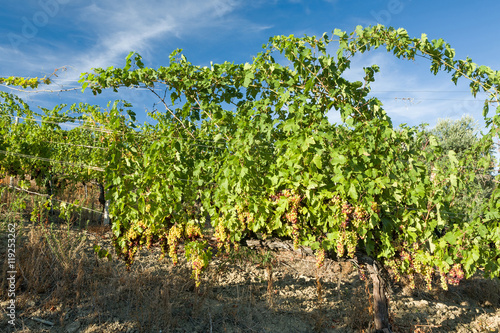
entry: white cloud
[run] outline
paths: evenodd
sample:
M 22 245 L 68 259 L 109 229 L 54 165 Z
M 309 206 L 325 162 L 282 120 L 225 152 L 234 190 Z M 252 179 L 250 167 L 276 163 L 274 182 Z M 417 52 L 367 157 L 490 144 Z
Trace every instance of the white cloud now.
M 55 83 L 67 87 L 77 86 L 76 82 L 81 72 L 89 71 L 93 67 L 122 66 L 126 55 L 131 51 L 137 51 L 147 59 L 155 58 L 165 45 L 182 38 L 198 38 L 209 31 L 244 31 L 254 34 L 270 28 L 269 23 L 262 25 L 252 22 L 241 13 L 243 9 L 261 7 L 269 3 L 265 1 L 245 2 L 241 0 L 201 0 L 169 1 L 151 0 L 146 3 L 135 0 L 111 1 L 93 1 L 76 0 L 65 5 L 36 36 L 20 52 L 7 45 L 0 45 L 1 75 L 49 75 L 57 68 L 67 66 L 67 72 L 59 71 Z M 389 114 L 397 122 L 407 122 L 413 124 L 424 122 L 432 123 L 440 117 L 450 116 L 459 118 L 463 113 L 470 113 L 479 121 L 482 103 L 463 101 L 471 98 L 469 93 L 459 94 L 446 94 L 442 91 L 461 90 L 466 91 L 467 87 L 455 87 L 449 81 L 449 77 L 434 77 L 429 71 L 427 61 L 410 62 L 396 59 L 384 51 L 373 51 L 363 55 L 356 55 L 353 59 L 352 68 L 345 76 L 352 80 L 362 80 L 364 73 L 362 67 L 377 64 L 381 67 L 381 72 L 376 75 L 376 82 L 372 85 L 373 95 L 380 98 Z M 43 29 L 54 29 L 54 25 L 63 27 L 52 40 L 45 34 Z M 413 98 L 413 100 L 395 100 L 394 98 Z M 67 36 L 73 36 L 74 42 L 68 42 Z M 312 35 L 311 31 L 302 30 L 297 36 L 307 32 Z M 463 100 L 454 102 L 443 98 Z M 332 45 L 330 52 L 335 55 L 335 50 Z M 434 91 L 437 93 L 425 93 L 421 91 Z
M 71 20 L 71 26 L 67 26 L 83 43 L 69 43 L 59 42 L 60 36 L 56 37 L 56 42 L 43 40 L 40 32 L 21 52 L 6 45 L 0 45 L 0 53 L 3 67 L 18 75 L 39 75 L 41 69 L 49 74 L 56 68 L 69 65 L 67 72 L 54 80 L 59 83 L 76 82 L 81 72 L 89 71 L 93 67 L 106 67 L 114 65 L 122 65 L 125 56 L 132 50 L 147 55 L 169 40 L 178 38 L 212 26 L 220 25 L 235 9 L 242 5 L 242 1 L 230 0 L 208 0 L 166 1 L 154 0 L 147 3 L 131 0 L 94 2 L 83 5 L 78 2 L 76 6 L 67 5 L 65 13 L 61 12 L 53 20 L 62 20 L 62 14 L 66 15 L 65 19 Z M 61 31 L 59 35 L 64 35 L 66 31 Z
M 126 0 L 127 1 L 95 3 L 85 9 L 81 16 L 82 23 L 89 24 L 94 27 L 97 38 L 95 47 L 91 49 L 88 56 L 80 58 L 81 63 L 78 67 L 87 70 L 91 67 L 106 67 L 119 61 L 123 61 L 123 56 L 132 51 L 137 51 L 142 54 L 151 52 L 157 42 L 171 38 L 178 38 L 185 34 L 215 23 L 236 8 L 236 2 L 231 0 L 193 1 L 176 2 L 152 1 L 146 6 L 141 2 Z

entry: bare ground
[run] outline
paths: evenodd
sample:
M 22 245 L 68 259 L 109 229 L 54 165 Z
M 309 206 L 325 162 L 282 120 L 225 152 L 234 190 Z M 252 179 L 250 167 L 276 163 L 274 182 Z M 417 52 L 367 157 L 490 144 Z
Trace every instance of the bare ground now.
M 318 274 L 314 258 L 299 251 L 273 251 L 272 266 L 264 264 L 262 250 L 243 248 L 237 253 L 218 256 L 204 274 L 202 285 L 197 290 L 190 276 L 191 270 L 185 261 L 174 266 L 169 258 L 160 260 L 159 249 L 141 251 L 129 272 L 120 260 L 97 259 L 92 249 L 94 243 L 110 247 L 110 231 L 96 226 L 83 231 L 58 226 L 52 230 L 47 226 L 25 226 L 19 236 L 16 254 L 17 265 L 16 288 L 16 314 L 15 327 L 9 324 L 6 308 L 8 304 L 7 281 L 2 278 L 0 324 L 0 332 L 86 332 L 351 332 L 370 332 L 372 328 L 370 286 L 360 278 L 358 270 L 349 262 L 328 261 Z M 394 286 L 390 301 L 391 320 L 394 332 L 500 332 L 500 281 L 476 277 L 446 291 L 438 290 L 427 292 L 424 287 L 411 290 L 402 284 Z M 6 231 L 1 231 L 0 252 L 6 258 Z M 2 259 L 2 277 L 7 277 L 6 259 Z

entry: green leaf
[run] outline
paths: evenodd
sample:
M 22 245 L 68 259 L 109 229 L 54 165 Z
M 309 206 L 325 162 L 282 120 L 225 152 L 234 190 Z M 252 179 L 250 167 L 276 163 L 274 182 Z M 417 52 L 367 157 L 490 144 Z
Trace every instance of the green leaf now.
M 312 162 L 315 164 L 318 169 L 322 169 L 322 158 L 321 156 L 316 154 L 313 158 Z
M 303 152 L 307 151 L 309 149 L 310 145 L 315 144 L 315 140 L 314 139 L 312 136 L 308 136 L 310 137 L 306 137 L 303 143 L 301 148 Z
M 393 195 L 394 199 L 398 202 L 401 202 L 402 200 L 402 192 L 399 190 L 393 190 Z
M 478 233 L 482 238 L 486 238 L 488 234 L 488 230 L 484 224 L 480 224 L 478 225 L 477 225 L 476 229 Z
M 86 81 L 82 84 L 82 92 L 84 92 L 87 87 L 89 83 L 90 82 Z
M 429 249 L 431 254 L 433 254 L 436 248 L 436 246 L 433 241 L 432 239 L 428 239 L 427 242 Z
M 443 237 L 443 238 L 447 243 L 451 245 L 455 245 L 456 241 L 456 237 L 454 233 L 452 232 L 447 232 Z
M 365 248 L 368 255 L 373 256 L 375 248 L 375 243 L 372 237 L 371 238 L 371 233 L 369 233 L 366 235 L 365 242 Z
M 245 75 L 244 81 L 242 85 L 244 86 L 242 87 L 248 88 L 250 84 L 254 78 L 254 74 L 251 72 L 247 72 Z
M 331 160 L 332 165 L 343 164 L 345 164 L 347 160 L 345 156 L 341 154 L 335 153 Z
M 456 152 L 452 150 L 450 150 L 449 149 L 448 154 L 449 159 L 453 166 L 454 166 L 458 164 L 458 160 L 456 156 Z
M 357 193 L 355 185 L 352 183 L 351 183 L 348 193 L 348 194 L 352 199 L 357 200 L 358 198 L 358 193 Z
M 457 185 L 457 176 L 455 174 L 451 174 L 450 177 L 450 182 L 453 187 L 456 187 Z
M 305 86 L 304 93 L 308 93 L 312 88 L 314 86 L 315 78 L 316 77 L 313 77 L 311 78 L 307 81 Z

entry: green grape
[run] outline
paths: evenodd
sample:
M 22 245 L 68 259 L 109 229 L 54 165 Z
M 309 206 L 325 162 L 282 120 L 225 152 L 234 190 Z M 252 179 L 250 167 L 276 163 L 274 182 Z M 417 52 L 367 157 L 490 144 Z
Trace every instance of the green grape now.
M 325 250 L 324 248 L 321 248 L 317 251 L 316 256 L 316 267 L 319 269 L 324 266 L 325 256 Z

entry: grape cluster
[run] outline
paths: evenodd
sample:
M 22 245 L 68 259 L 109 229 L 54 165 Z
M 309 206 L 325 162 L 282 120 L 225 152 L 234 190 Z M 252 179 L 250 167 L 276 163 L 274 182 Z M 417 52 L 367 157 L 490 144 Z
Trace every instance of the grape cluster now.
M 356 232 L 346 232 L 347 235 L 346 238 L 347 253 L 348 257 L 353 258 L 356 250 L 358 238 Z
M 415 284 L 414 279 L 415 273 L 423 276 L 426 282 L 428 291 L 432 289 L 432 283 L 434 268 L 430 265 L 416 256 L 412 256 L 409 252 L 405 251 L 406 250 L 400 250 L 399 254 L 399 258 L 386 260 L 385 265 L 390 268 L 393 277 L 396 282 L 400 282 L 401 278 L 401 273 L 407 274 L 409 280 L 409 284 L 410 288 L 415 289 Z M 401 244 L 397 247 L 401 249 Z M 446 279 L 445 282 L 446 285 Z
M 293 245 L 295 250 L 297 250 L 299 246 L 299 233 L 300 229 L 297 223 L 297 213 L 295 212 L 290 212 L 285 214 L 285 219 L 292 224 L 293 231 L 292 229 Z
M 196 255 L 191 259 L 192 269 L 192 277 L 195 281 L 196 288 L 197 286 L 198 288 L 201 282 L 200 277 L 202 271 L 205 267 L 205 264 L 203 259 L 200 255 Z
M 459 264 L 454 264 L 451 269 L 446 274 L 441 268 L 440 271 L 439 269 L 441 286 L 443 290 L 448 290 L 448 284 L 457 286 L 461 280 L 464 279 L 464 273 L 461 265 Z
M 401 250 L 400 252 L 400 256 L 401 260 L 406 261 L 410 263 L 411 266 L 412 264 L 412 258 L 409 252 L 405 251 L 406 250 Z
M 400 270 L 395 260 L 393 259 L 389 259 L 391 260 L 388 260 L 384 263 L 391 269 L 393 276 L 393 277 L 396 282 L 400 282 L 401 278 Z
M 411 265 L 415 272 L 419 274 L 422 274 L 423 271 L 425 266 L 422 265 L 422 261 L 421 263 L 420 261 L 415 259 L 416 260 L 412 260 Z
M 190 239 L 190 240 L 194 240 L 197 238 L 203 238 L 202 232 L 200 226 L 196 224 L 192 223 L 189 223 L 186 227 L 185 234 L 186 232 L 186 237 Z
M 151 229 L 147 229 L 145 233 L 146 239 L 146 244 L 148 249 L 151 249 L 153 241 L 153 235 Z
M 341 224 L 341 228 L 347 229 L 351 223 L 355 228 L 358 228 L 369 219 L 370 215 L 362 206 L 358 205 L 353 205 L 346 201 L 342 202 L 339 196 L 335 196 L 331 201 L 335 206 L 340 208 Z
M 127 257 L 126 261 L 132 263 L 133 257 L 137 251 L 137 246 L 139 245 L 139 241 L 140 237 L 139 234 L 135 228 L 130 228 L 127 233 L 126 237 L 128 241 L 127 253 L 126 257 Z
M 279 201 L 281 197 L 287 198 L 289 205 L 289 211 L 285 213 L 285 218 L 292 226 L 292 234 L 294 249 L 298 249 L 299 243 L 299 234 L 300 228 L 298 224 L 298 208 L 301 200 L 301 196 L 297 194 L 292 190 L 285 189 L 281 192 L 275 195 L 271 195 L 271 200 L 275 202 Z
M 346 236 L 344 231 L 342 234 L 341 232 L 339 239 L 337 239 L 336 250 L 337 248 L 337 253 L 338 257 L 343 257 L 345 252 L 345 248 L 344 245 Z
M 128 242 L 128 249 L 129 247 L 128 254 L 131 258 L 137 251 L 139 249 L 146 243 L 149 249 L 152 245 L 153 240 L 153 236 L 151 231 L 141 220 L 137 224 L 130 227 L 125 236 Z
M 178 250 L 179 241 L 182 237 L 182 227 L 177 224 L 175 224 L 175 225 L 171 227 L 169 231 L 167 236 L 167 240 L 169 248 L 169 255 L 172 259 L 174 265 L 177 264 L 178 260 L 177 252 Z
M 341 199 L 339 195 L 335 195 L 331 200 L 331 203 L 335 206 L 339 205 L 341 203 Z
M 444 290 L 448 290 L 448 286 L 446 274 L 445 274 L 442 272 L 440 272 L 441 276 L 440 274 L 440 278 L 441 288 Z
M 230 245 L 229 236 L 228 232 L 224 226 L 221 219 L 219 218 L 218 222 L 215 228 L 215 232 L 214 236 L 216 237 L 217 245 L 218 250 L 221 251 L 225 246 L 226 252 L 230 252 Z
M 401 270 L 407 272 L 409 282 L 409 286 L 411 289 L 415 289 L 415 273 L 420 274 L 423 269 L 422 262 L 414 258 L 409 252 L 405 250 L 400 251 Z M 402 243 L 407 244 L 407 241 Z
M 464 273 L 462 268 L 460 264 L 454 264 L 450 270 L 447 275 L 447 280 L 448 284 L 457 286 L 463 278 L 464 280 Z
M 125 236 L 128 241 L 125 246 L 121 249 L 120 255 L 124 258 L 126 266 L 127 271 L 128 270 L 133 262 L 133 260 L 134 256 L 137 251 L 139 246 L 140 236 L 136 229 L 134 228 L 130 228 Z
M 345 229 L 346 228 L 348 227 L 349 223 L 352 219 L 351 215 L 354 211 L 354 207 L 350 204 L 348 202 L 344 202 L 342 205 L 341 212 L 344 219 L 341 225 L 341 227 Z
M 409 286 L 412 290 L 416 288 L 415 283 L 415 277 L 413 273 L 411 272 L 408 273 Z
M 161 232 L 159 237 L 158 238 L 159 245 L 161 250 L 161 255 L 160 259 L 163 259 L 165 256 L 168 249 L 168 242 L 166 236 L 169 234 L 165 231 L 164 231 L 162 232 Z
M 293 204 L 297 204 L 301 201 L 301 197 L 295 193 L 295 191 L 287 189 L 286 189 L 282 191 L 277 193 L 277 194 L 270 195 L 271 200 L 274 202 L 275 202 L 279 201 L 281 197 L 285 197 L 289 199 L 289 202 Z
M 316 267 L 319 269 L 324 266 L 325 258 L 325 249 L 323 248 L 321 248 L 317 251 L 316 256 Z
M 424 266 L 422 271 L 421 274 L 423 275 L 426 282 L 427 288 L 430 291 L 432 288 L 432 276 L 434 271 L 433 267 L 432 267 L 428 265 Z
M 246 211 L 241 207 L 238 205 L 234 208 L 236 208 L 238 219 L 240 222 L 240 228 L 242 231 L 243 233 L 246 229 L 247 225 L 253 223 L 254 219 L 253 214 L 249 213 L 251 212 Z
M 200 277 L 203 270 L 207 267 L 212 256 L 212 253 L 210 247 L 207 248 L 208 243 L 205 241 L 200 241 L 195 241 L 187 242 L 185 248 L 185 254 L 187 259 L 190 263 L 192 268 L 192 277 L 195 281 L 196 287 L 200 287 L 199 286 L 201 282 Z
M 353 223 L 356 228 L 357 228 L 364 222 L 368 220 L 369 216 L 368 212 L 360 206 L 355 206 L 353 216 L 354 214 L 354 219 Z

